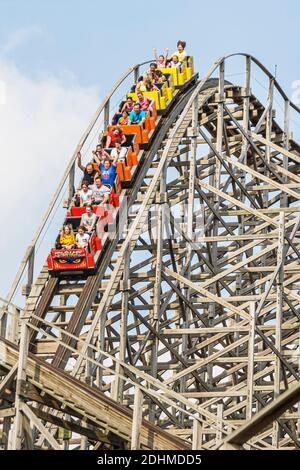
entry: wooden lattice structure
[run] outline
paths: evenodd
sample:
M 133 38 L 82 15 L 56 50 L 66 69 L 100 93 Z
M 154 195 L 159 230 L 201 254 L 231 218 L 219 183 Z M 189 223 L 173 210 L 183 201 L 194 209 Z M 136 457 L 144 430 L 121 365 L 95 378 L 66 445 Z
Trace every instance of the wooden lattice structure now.
M 217 61 L 205 78 L 188 90 L 166 117 L 151 148 L 145 151 L 144 165 L 126 200 L 127 208 L 119 235 L 109 234 L 111 242 L 97 274 L 85 280 L 51 279 L 45 266 L 34 279 L 34 248 L 37 238 L 27 252 L 8 298 L 2 309 L 0 411 L 3 448 L 162 449 L 214 449 L 228 447 L 291 449 L 300 447 L 299 368 L 300 315 L 299 304 L 300 257 L 299 174 L 300 148 L 290 134 L 290 111 L 299 117 L 299 109 L 291 103 L 274 78 L 256 59 L 245 55 L 244 83 L 237 86 L 224 79 L 230 57 Z M 269 87 L 266 102 L 255 97 L 251 76 L 254 65 L 267 77 Z M 28 269 L 27 300 L 23 310 L 10 303 L 24 269 Z M 56 196 L 67 178 L 73 186 L 76 151 Z M 276 119 L 274 93 L 279 95 L 283 109 L 282 124 Z M 109 118 L 109 96 L 99 110 L 104 112 L 104 125 Z M 262 416 L 268 405 L 270 409 L 267 420 Z M 131 70 L 138 76 L 137 66 Z

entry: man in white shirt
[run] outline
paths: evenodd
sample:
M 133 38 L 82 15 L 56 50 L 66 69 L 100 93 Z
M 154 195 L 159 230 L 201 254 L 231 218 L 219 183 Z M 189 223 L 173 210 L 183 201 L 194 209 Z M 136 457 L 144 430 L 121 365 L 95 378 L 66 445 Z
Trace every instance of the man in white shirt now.
M 87 232 L 90 233 L 92 232 L 95 226 L 97 220 L 97 216 L 93 213 L 92 208 L 92 206 L 88 205 L 86 207 L 86 213 L 83 213 L 81 218 L 80 225 L 80 226 L 84 226 Z
M 115 146 L 112 150 L 110 156 L 111 159 L 114 160 L 117 158 L 117 162 L 118 161 L 124 162 L 127 154 L 127 148 L 121 146 L 121 140 L 119 139 L 118 138 L 115 142 Z
M 92 192 L 92 196 L 91 197 L 93 206 L 94 205 L 104 205 L 109 202 L 110 189 L 107 186 L 103 185 L 100 177 L 96 177 L 98 178 L 95 178 L 95 184 L 91 186 L 90 187 L 90 188 Z

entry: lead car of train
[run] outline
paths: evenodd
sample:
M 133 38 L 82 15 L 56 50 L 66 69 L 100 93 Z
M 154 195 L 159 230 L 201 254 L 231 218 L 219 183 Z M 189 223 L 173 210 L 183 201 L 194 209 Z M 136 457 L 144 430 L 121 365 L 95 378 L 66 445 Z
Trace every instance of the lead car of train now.
M 195 83 L 198 77 L 194 72 L 193 58 L 189 56 L 187 62 L 179 68 L 164 68 L 159 70 L 166 76 L 166 81 L 159 85 L 159 91 L 143 92 L 144 96 L 148 96 L 155 100 L 155 109 L 152 115 L 148 113 L 144 124 L 117 126 L 122 129 L 127 141 L 122 145 L 127 148 L 126 161 L 117 163 L 117 173 L 114 186 L 111 191 L 108 209 L 101 206 L 93 206 L 93 211 L 97 217 L 97 222 L 94 230 L 90 237 L 88 248 L 57 249 L 52 248 L 47 259 L 49 272 L 53 276 L 86 276 L 95 273 L 105 250 L 110 239 L 108 226 L 117 224 L 120 208 L 120 201 L 131 188 L 144 161 L 146 151 L 150 150 L 158 130 L 161 126 L 165 117 L 183 93 Z M 76 234 L 82 215 L 85 211 L 85 207 L 70 206 L 67 212 L 64 225 L 69 224 Z M 130 91 L 127 96 L 132 96 L 134 100 L 137 99 L 136 93 Z M 108 126 L 106 132 L 110 131 L 113 126 Z M 104 149 L 109 153 L 112 149 Z M 97 164 L 94 168 L 98 169 Z

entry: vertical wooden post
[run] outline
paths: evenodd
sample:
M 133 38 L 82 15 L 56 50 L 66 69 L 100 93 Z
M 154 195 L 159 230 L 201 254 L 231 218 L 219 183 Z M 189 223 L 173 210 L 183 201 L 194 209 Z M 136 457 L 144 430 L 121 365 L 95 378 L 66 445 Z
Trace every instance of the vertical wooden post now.
M 108 126 L 110 121 L 109 117 L 110 109 L 110 101 L 109 99 L 105 105 L 104 110 L 104 129 L 105 131 Z
M 35 250 L 35 245 L 31 246 L 31 250 L 28 259 L 28 271 L 27 278 L 26 293 L 25 291 L 26 296 L 28 296 L 30 292 L 32 284 L 33 284 L 34 272 L 35 251 Z
M 202 427 L 200 423 L 197 419 L 194 419 L 193 421 L 193 425 L 192 444 L 192 450 L 200 450 L 202 447 L 202 438 L 203 436 L 202 431 Z
M 269 78 L 268 100 L 267 105 L 268 109 L 265 120 L 266 131 L 266 139 L 271 140 L 272 129 L 273 115 L 273 104 L 274 82 L 274 78 Z M 268 208 L 269 202 L 269 191 L 265 189 L 262 193 L 263 208 Z M 271 158 L 271 149 L 269 145 L 265 145 L 265 159 L 267 163 L 270 163 Z M 267 266 L 268 261 L 266 255 L 261 256 L 261 266 Z M 266 287 L 263 283 L 260 290 L 262 296 L 263 295 Z M 269 177 L 270 176 L 270 172 L 268 168 L 265 168 L 264 174 Z M 264 349 L 264 343 L 260 340 L 258 348 Z M 261 371 L 263 367 L 263 363 L 259 363 L 258 368 Z M 257 406 L 258 410 L 262 406 L 260 402 L 257 402 Z M 268 233 L 268 228 L 264 228 L 264 233 Z
M 250 92 L 251 70 L 251 57 L 247 55 L 246 59 L 245 70 L 245 79 L 243 99 L 243 128 L 246 134 L 248 133 L 249 125 L 250 99 Z M 242 163 L 247 165 L 248 155 L 248 150 L 249 146 L 248 141 L 244 134 L 242 137 L 242 146 L 240 159 L 239 159 Z M 239 219 L 238 232 L 239 235 L 243 235 L 245 231 L 245 218 L 242 214 Z M 236 292 L 239 296 L 241 291 L 242 285 L 242 273 L 237 273 L 236 284 Z M 239 170 L 241 185 L 245 186 L 246 182 L 246 172 L 243 170 Z M 241 192 L 240 198 L 241 202 L 245 203 L 245 194 Z M 236 342 L 239 338 L 239 334 L 237 331 L 234 335 L 234 339 Z M 237 324 L 240 320 L 238 315 L 236 315 L 235 318 Z M 243 255 L 242 253 L 238 258 L 239 261 L 242 261 Z M 239 354 L 238 347 L 235 353 L 238 355 Z M 236 398 L 237 403 L 238 398 Z
M 296 423 L 296 427 L 297 431 L 296 434 L 298 439 L 300 439 L 300 402 L 299 400 L 296 406 L 296 410 L 297 408 L 299 418 L 297 419 Z M 300 347 L 300 330 L 299 328 L 298 341 L 298 350 Z M 300 355 L 298 358 L 298 362 L 297 367 L 298 365 L 298 370 L 300 370 Z
M 134 70 L 134 82 L 137 83 L 138 79 L 139 78 L 140 70 L 139 66 L 136 66 Z
M 16 386 L 15 402 L 15 406 L 16 412 L 14 420 L 14 429 L 12 443 L 12 448 L 15 450 L 20 450 L 22 445 L 23 425 L 23 418 L 22 409 L 23 399 L 21 395 L 22 384 L 26 379 L 26 369 L 29 346 L 29 337 L 30 339 L 29 329 L 26 322 L 27 318 L 23 317 L 21 320 L 21 334 L 19 350 L 18 366 Z
M 269 109 L 266 116 L 266 140 L 271 140 L 272 125 L 273 119 L 273 103 L 274 83 L 274 79 L 270 77 L 269 84 L 268 99 L 268 103 Z M 269 145 L 265 145 L 265 154 L 266 162 L 270 164 L 270 161 L 271 149 Z M 263 197 L 264 207 L 268 208 L 268 191 L 266 190 L 267 191 L 263 191 Z M 265 172 L 266 176 L 269 176 L 270 172 L 266 167 Z M 264 257 L 263 259 L 264 265 L 265 263 L 266 257 Z
M 188 191 L 188 211 L 187 228 L 187 232 L 189 239 L 193 240 L 194 236 L 193 224 L 194 216 L 194 193 L 195 189 L 196 167 L 197 146 L 198 128 L 198 95 L 194 101 L 192 107 L 192 129 L 193 135 L 191 138 L 190 168 L 189 174 Z M 189 245 L 189 255 L 191 255 L 191 248 Z
M 163 267 L 162 259 L 163 255 L 164 232 L 165 220 L 165 206 L 166 202 L 165 198 L 166 190 L 166 167 L 164 167 L 161 175 L 160 184 L 160 191 L 157 195 L 158 210 L 157 219 L 157 224 L 155 238 L 156 249 L 155 272 L 155 279 L 153 291 L 153 308 L 151 317 L 151 323 L 156 332 L 158 332 L 158 327 L 160 315 L 161 301 L 161 285 L 162 279 L 161 274 Z M 153 334 L 151 342 L 150 368 L 152 377 L 157 377 L 157 366 L 158 348 L 159 344 L 157 335 Z M 151 402 L 149 412 L 149 418 L 150 422 L 155 422 L 155 415 L 156 405 Z
M 274 85 L 274 79 L 270 78 L 269 82 L 268 103 L 270 105 L 269 110 L 266 117 L 266 138 L 267 140 L 271 140 L 272 125 L 273 117 L 273 105 Z M 267 145 L 265 150 L 266 158 L 267 162 L 270 163 L 270 159 L 271 149 L 269 145 Z
M 74 162 L 70 170 L 69 174 L 68 193 L 68 207 L 69 207 L 72 201 L 75 191 L 75 164 Z
M 34 450 L 33 433 L 33 431 L 32 422 L 31 422 L 26 414 L 24 414 L 23 416 L 23 420 L 24 440 L 24 446 L 26 450 Z
M 290 149 L 289 135 L 290 129 L 290 102 L 287 98 L 287 100 L 285 100 L 284 113 L 284 146 L 286 150 Z M 288 169 L 288 159 L 289 158 L 284 155 L 283 156 L 284 169 Z
M 9 335 L 9 340 L 13 343 L 17 343 L 18 339 L 19 332 L 19 328 L 20 310 L 16 307 L 14 306 L 13 308 L 10 326 Z
M 225 66 L 224 61 L 220 63 L 219 74 L 219 85 L 218 94 L 217 127 L 217 137 L 216 148 L 218 153 L 222 155 L 223 143 L 223 137 L 224 115 L 224 109 L 225 93 L 224 88 L 225 70 Z M 220 183 L 220 171 L 221 165 L 220 161 L 216 157 L 216 188 L 219 189 Z
M 217 111 L 217 136 L 216 149 L 221 156 L 223 152 L 223 137 L 224 115 L 224 107 L 225 95 L 224 90 L 225 68 L 225 64 L 223 60 L 219 67 L 219 83 L 217 99 L 218 106 Z M 217 157 L 215 157 L 215 173 L 210 176 L 210 184 L 220 190 L 221 163 Z M 211 262 L 213 266 L 217 267 L 217 253 L 218 249 L 217 242 L 212 242 L 211 247 Z M 208 310 L 208 316 L 211 326 L 212 322 L 215 317 L 215 311 L 216 307 L 215 303 L 209 303 Z M 218 236 L 218 229 L 219 221 L 215 216 L 212 228 L 212 236 Z M 219 211 L 219 204 L 220 198 L 215 193 L 212 197 L 212 202 L 216 210 Z M 212 367 L 211 365 L 207 368 L 208 374 L 208 382 L 211 386 L 212 380 Z M 216 294 L 216 284 L 213 284 L 210 289 L 211 293 Z M 211 345 L 208 346 L 208 354 L 211 355 Z
M 85 381 L 88 385 L 92 386 L 93 382 L 92 365 L 92 364 L 89 360 L 89 358 L 93 358 L 93 350 L 89 347 L 87 347 L 86 356 L 86 360 L 85 377 Z
M 244 88 L 243 107 L 243 128 L 246 133 L 248 133 L 249 123 L 250 98 L 250 90 L 251 68 L 251 58 L 247 56 L 246 61 L 246 65 L 245 84 Z M 241 157 L 240 159 L 241 163 L 247 164 L 247 160 L 248 146 L 249 146 L 247 138 L 243 134 L 242 139 L 242 144 Z
M 0 333 L 1 337 L 6 338 L 7 331 L 8 313 L 4 306 L 4 310 L 2 311 L 2 315 L 0 323 Z
M 255 311 L 256 306 L 255 302 L 251 302 L 250 305 L 249 337 L 248 340 L 248 356 L 247 379 L 247 396 L 246 419 L 249 420 L 252 418 L 253 412 L 253 406 L 254 384 L 254 369 L 255 337 L 256 309 Z M 245 449 L 250 450 L 251 448 L 250 442 L 245 445 Z
M 277 266 L 281 266 L 277 276 L 276 289 L 276 316 L 275 347 L 281 354 L 282 344 L 282 320 L 283 298 L 284 263 L 284 247 L 285 225 L 285 213 L 281 212 L 279 216 L 279 228 L 277 258 Z M 280 392 L 281 372 L 281 360 L 276 356 L 274 364 L 274 399 L 279 396 Z M 275 448 L 278 448 L 279 444 L 279 435 L 280 431 L 278 422 L 276 420 L 273 425 L 273 432 L 272 443 Z
M 4 450 L 9 450 L 9 443 L 11 427 L 12 422 L 12 418 L 10 417 L 4 417 L 3 420 L 2 431 L 1 442 L 0 440 L 2 447 L 3 445 Z
M 198 94 L 192 104 L 192 112 L 191 133 L 190 137 L 191 141 L 189 157 L 188 190 L 188 197 L 187 216 L 186 231 L 188 238 L 194 242 L 194 220 L 195 218 L 194 213 L 195 189 L 196 169 L 197 147 L 197 139 L 199 135 L 198 121 L 199 105 Z M 188 265 L 185 275 L 189 280 L 191 276 L 191 271 L 190 266 L 193 255 L 193 247 L 189 244 L 187 248 L 186 259 L 185 263 Z M 189 346 L 188 339 L 188 335 L 184 335 L 182 339 L 182 354 L 185 359 L 188 359 L 187 351 Z M 186 317 L 183 323 L 183 328 L 189 328 L 192 316 L 190 308 L 186 308 L 185 313 Z M 186 393 L 186 377 L 183 377 L 180 382 L 180 393 Z M 190 300 L 190 289 L 185 287 L 185 295 L 188 300 Z M 184 420 L 185 417 L 183 413 L 180 419 Z
M 249 328 L 248 351 L 248 359 L 247 382 L 247 387 L 248 391 L 247 402 L 247 406 L 246 415 L 247 419 L 251 419 L 252 415 L 253 400 L 254 382 L 254 355 L 255 333 L 255 302 L 250 302 L 250 317 Z
M 129 311 L 128 307 L 129 303 L 129 298 L 130 282 L 129 278 L 130 258 L 130 247 L 128 246 L 125 253 L 124 258 L 124 267 L 123 280 L 121 281 L 122 303 L 120 323 L 120 332 L 119 355 L 119 360 L 125 363 L 126 352 L 127 330 L 127 320 Z M 113 393 L 113 398 L 117 401 L 122 403 L 123 399 L 124 380 L 119 375 L 124 373 L 123 367 L 118 363 L 116 363 L 115 378 Z
M 273 109 L 273 103 L 274 83 L 274 79 L 270 77 L 269 81 L 268 102 L 269 109 L 266 116 L 266 139 L 271 140 L 272 125 L 273 117 L 272 111 Z M 269 145 L 265 145 L 265 154 L 266 162 L 270 164 L 271 149 Z M 263 204 L 265 208 L 268 208 L 268 189 L 263 192 Z M 266 260 L 267 260 L 266 256 L 262 256 L 262 265 L 266 266 Z M 265 172 L 266 176 L 269 176 L 269 171 L 266 167 Z M 267 227 L 264 231 L 267 232 Z
M 187 212 L 186 197 L 189 197 L 188 193 L 188 189 L 185 188 L 183 191 L 185 198 L 180 202 L 179 207 L 179 227 L 180 233 L 178 238 L 178 242 L 184 241 L 184 234 L 187 230 Z M 182 155 L 180 159 L 184 163 L 183 172 L 184 179 L 190 181 L 190 174 L 188 164 L 192 158 L 190 154 L 190 146 L 188 146 L 186 150 Z M 183 317 L 181 312 L 180 303 L 178 303 L 177 316 L 178 317 L 177 324 L 178 329 L 179 327 L 186 328 L 186 322 Z M 185 360 L 187 356 L 186 354 L 188 347 L 188 339 L 186 334 L 182 338 L 182 344 L 181 355 Z M 184 393 L 186 390 L 186 377 L 182 377 L 180 380 L 180 393 Z M 178 260 L 178 270 L 181 271 L 186 263 L 184 257 Z M 185 414 L 181 411 L 179 414 L 179 419 L 182 425 L 184 425 Z M 180 283 L 180 289 L 186 296 L 188 291 L 184 284 Z M 193 130 L 193 123 L 192 128 Z
M 289 138 L 290 126 L 289 121 L 290 123 L 290 102 L 287 98 L 287 100 L 285 100 L 284 111 L 284 147 L 287 151 L 288 150 L 290 149 Z M 288 203 L 288 196 L 287 194 L 282 192 L 280 199 L 280 203 L 281 207 L 287 207 Z M 282 154 L 283 164 L 283 168 L 288 171 L 288 158 L 287 156 Z M 288 181 L 288 176 L 286 175 L 282 175 L 283 181 L 286 184 Z
M 133 416 L 132 427 L 131 450 L 138 450 L 140 447 L 140 432 L 142 420 L 143 406 L 142 408 L 143 396 L 141 389 L 137 385 L 135 389 L 134 403 Z
M 218 443 L 222 441 L 223 437 L 222 427 L 223 411 L 223 404 L 221 403 L 220 402 L 217 406 L 217 418 L 218 418 L 216 438 L 216 443 Z

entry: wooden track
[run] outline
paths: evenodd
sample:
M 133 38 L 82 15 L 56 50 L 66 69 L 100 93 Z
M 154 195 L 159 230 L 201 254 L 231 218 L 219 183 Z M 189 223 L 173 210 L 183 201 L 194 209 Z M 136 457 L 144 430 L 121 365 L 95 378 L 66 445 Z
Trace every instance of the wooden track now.
M 79 335 L 85 323 L 88 314 L 99 287 L 103 274 L 111 260 L 112 254 L 117 250 L 117 239 L 107 247 L 105 255 L 103 258 L 96 274 L 88 277 L 86 281 L 82 284 L 79 298 L 67 327 L 68 332 L 75 335 Z M 141 158 L 144 162 L 135 180 L 134 188 L 129 193 L 129 198 L 128 205 L 130 206 L 134 203 L 137 196 L 138 189 L 143 179 L 156 152 L 156 150 L 161 144 L 170 126 L 170 125 L 183 108 L 192 89 L 190 86 L 186 94 L 179 99 L 177 104 L 172 110 L 167 118 L 163 118 L 159 125 L 159 129 L 156 133 L 155 142 L 149 151 L 142 151 Z M 58 291 L 59 279 L 50 277 L 49 280 L 45 280 L 45 288 L 38 303 L 35 311 L 35 315 L 41 318 L 45 318 L 50 305 Z M 55 367 L 65 368 L 70 355 L 67 349 L 60 345 L 53 361 Z M 34 303 L 35 296 L 33 300 L 30 294 L 26 304 L 30 306 Z M 32 332 L 31 343 L 31 348 L 34 348 L 33 344 L 37 335 Z M 63 338 L 67 344 L 74 345 L 74 341 L 72 341 L 67 337 Z M 37 324 L 36 318 L 33 323 Z M 32 291 L 35 292 L 35 285 Z
M 94 427 L 103 431 L 103 440 L 106 441 L 105 436 L 107 432 L 129 442 L 131 438 L 133 413 L 130 409 L 117 403 L 99 391 L 77 380 L 66 373 L 41 360 L 32 354 L 29 354 L 27 365 L 27 383 L 22 384 L 22 396 L 27 400 L 33 400 L 37 402 L 50 403 L 54 409 L 63 412 L 67 409 L 79 417 L 84 418 Z M 140 441 L 143 448 L 152 449 L 188 450 L 190 448 L 188 444 L 146 421 L 141 424 Z M 0 355 L 3 360 L 1 366 L 10 370 L 18 361 L 18 350 L 13 344 L 6 341 L 0 341 Z M 37 397 L 42 392 L 46 395 Z M 28 386 L 29 382 L 33 387 Z

